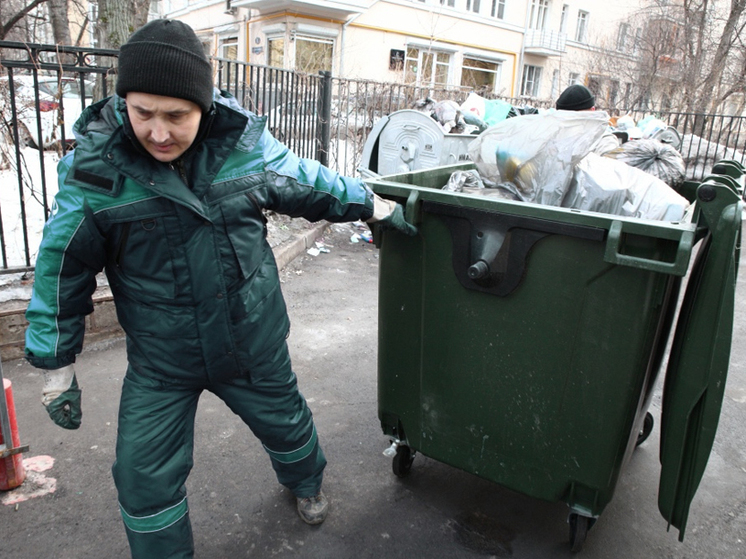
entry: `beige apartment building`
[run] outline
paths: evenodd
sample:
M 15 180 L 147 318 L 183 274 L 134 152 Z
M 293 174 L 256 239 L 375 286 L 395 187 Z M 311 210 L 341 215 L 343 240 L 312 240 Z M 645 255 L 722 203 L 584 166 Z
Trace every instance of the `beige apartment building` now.
M 642 0 L 617 0 L 613 3 L 581 0 L 159 0 L 159 16 L 179 19 L 191 25 L 202 39 L 210 55 L 313 73 L 326 69 L 339 77 L 410 84 L 472 88 L 511 97 L 555 99 L 566 86 L 575 82 L 588 84 L 604 101 L 619 101 L 634 84 L 617 76 L 610 70 L 635 57 L 635 42 L 643 31 L 626 24 L 629 15 L 639 9 Z

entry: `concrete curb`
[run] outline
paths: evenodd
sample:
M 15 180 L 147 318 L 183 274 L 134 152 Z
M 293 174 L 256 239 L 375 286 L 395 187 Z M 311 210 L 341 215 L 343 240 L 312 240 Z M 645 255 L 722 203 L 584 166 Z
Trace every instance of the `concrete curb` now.
M 106 287 L 97 289 L 93 296 L 94 312 L 86 318 L 86 329 L 85 344 L 89 345 L 93 343 L 124 336 L 124 333 L 118 323 L 113 298 L 109 289 Z M 26 304 L 19 303 L 19 307 L 0 310 L 0 358 L 4 361 L 22 358 L 24 354 L 24 339 L 27 323 L 25 316 Z M 328 222 L 323 221 L 315 225 L 310 229 L 278 245 L 272 249 L 277 263 L 278 269 L 282 269 L 313 245 L 329 226 Z

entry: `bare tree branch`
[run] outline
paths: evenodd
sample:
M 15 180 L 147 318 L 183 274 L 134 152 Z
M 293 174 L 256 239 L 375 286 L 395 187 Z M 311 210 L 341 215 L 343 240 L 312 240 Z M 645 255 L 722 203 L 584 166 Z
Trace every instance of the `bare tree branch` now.
M 4 24 L 0 28 L 0 40 L 3 40 L 10 30 L 22 19 L 34 9 L 40 5 L 48 1 L 49 0 L 32 0 L 32 2 L 15 14 Z

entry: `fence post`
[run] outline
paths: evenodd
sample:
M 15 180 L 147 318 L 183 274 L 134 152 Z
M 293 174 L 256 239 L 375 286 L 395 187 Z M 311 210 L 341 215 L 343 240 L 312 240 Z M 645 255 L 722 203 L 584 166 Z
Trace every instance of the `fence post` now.
M 328 166 L 331 130 L 331 111 L 332 89 L 332 76 L 330 71 L 320 71 L 321 78 L 320 85 L 320 94 L 318 100 L 318 111 L 317 142 L 318 146 L 317 155 L 317 160 L 323 165 Z

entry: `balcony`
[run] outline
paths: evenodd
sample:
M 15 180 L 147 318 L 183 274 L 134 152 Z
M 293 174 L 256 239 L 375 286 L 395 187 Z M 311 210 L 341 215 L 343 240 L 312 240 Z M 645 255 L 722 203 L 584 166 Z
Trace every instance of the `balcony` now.
M 524 50 L 525 54 L 548 57 L 559 56 L 566 51 L 566 34 L 557 31 L 539 30 L 535 30 L 531 29 L 526 31 L 524 41 Z
M 323 0 L 231 0 L 230 4 L 232 8 L 243 7 L 256 10 L 262 15 L 287 11 L 305 15 L 335 19 L 345 19 L 353 15 L 363 13 L 371 4 L 370 0 L 351 0 L 345 1 Z

